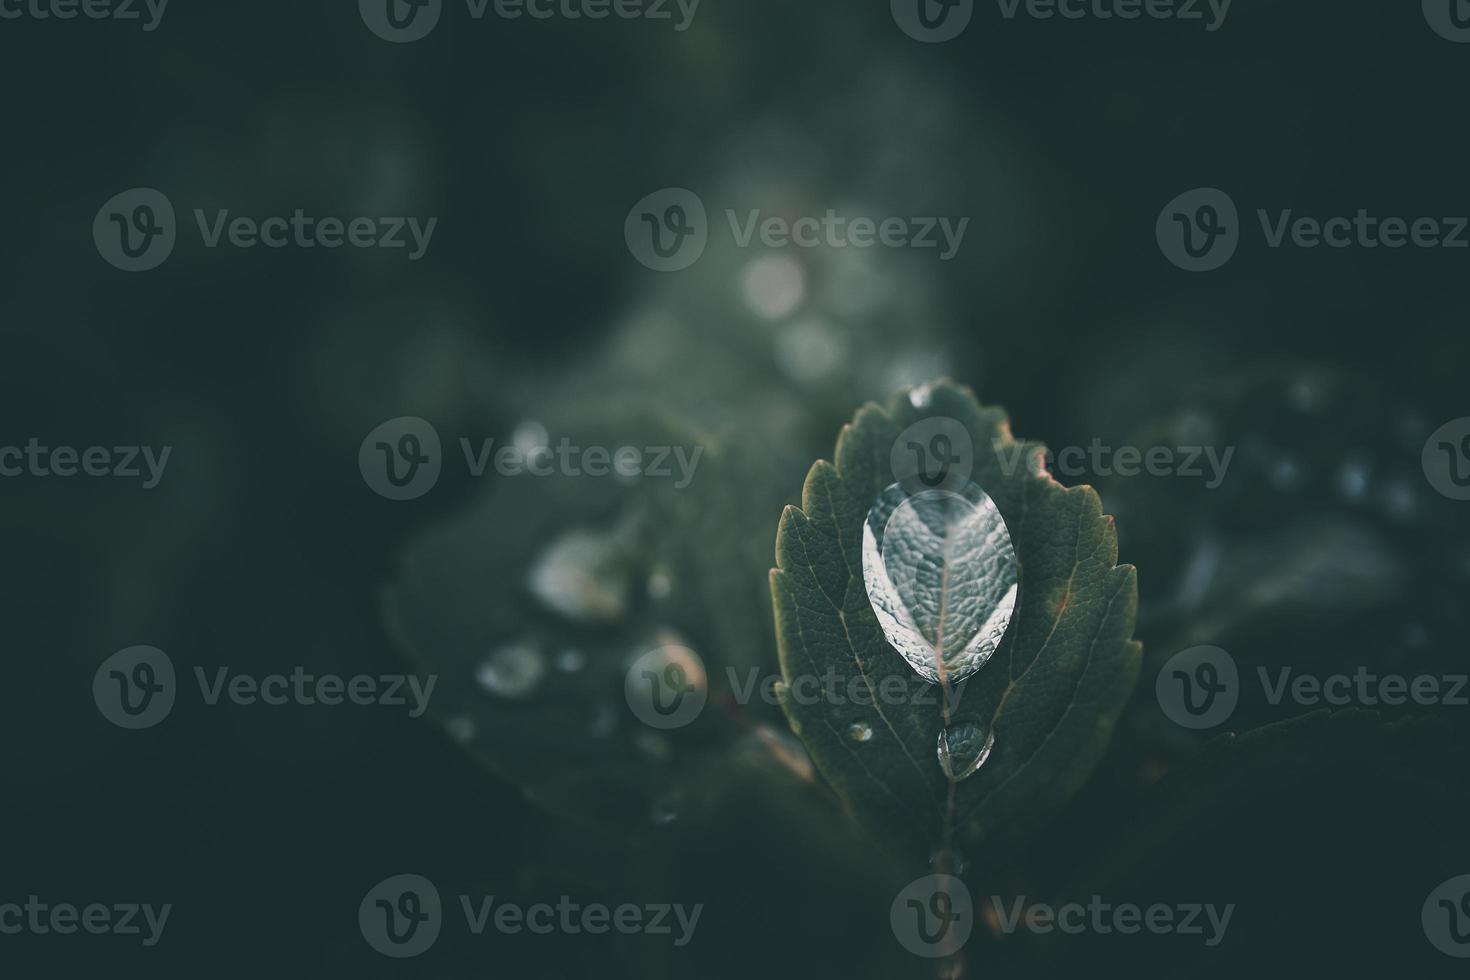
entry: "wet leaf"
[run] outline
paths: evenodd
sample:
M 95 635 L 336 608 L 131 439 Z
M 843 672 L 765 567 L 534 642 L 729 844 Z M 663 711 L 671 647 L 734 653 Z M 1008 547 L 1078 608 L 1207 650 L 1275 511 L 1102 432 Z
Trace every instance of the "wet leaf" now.
M 1135 569 L 1117 565 L 1116 531 L 1091 487 L 1064 488 L 1039 470 L 1040 445 L 1014 441 L 1003 411 L 982 407 L 967 389 L 943 382 L 895 397 L 885 409 L 869 404 L 840 435 L 834 461 L 814 464 L 806 480 L 800 508 L 789 507 L 781 518 L 772 581 L 786 714 L 820 770 L 856 816 L 887 844 L 914 855 L 949 846 L 979 858 L 1022 840 L 1052 816 L 1084 783 L 1107 746 L 1114 723 L 1134 687 L 1142 648 L 1132 638 L 1137 598 Z M 864 584 L 862 546 L 865 521 L 875 501 L 897 479 L 891 464 L 895 442 L 910 427 L 936 417 L 956 420 L 970 435 L 975 449 L 969 477 L 993 500 L 1013 540 L 1020 576 L 1014 621 L 992 657 L 950 691 L 923 680 L 886 637 Z M 985 733 L 994 743 L 978 771 L 963 780 L 948 777 L 935 754 L 946 725 Z M 836 680 L 820 686 L 821 696 L 802 696 L 820 687 L 803 679 L 827 676 Z M 847 733 L 868 728 L 872 737 L 857 741 Z

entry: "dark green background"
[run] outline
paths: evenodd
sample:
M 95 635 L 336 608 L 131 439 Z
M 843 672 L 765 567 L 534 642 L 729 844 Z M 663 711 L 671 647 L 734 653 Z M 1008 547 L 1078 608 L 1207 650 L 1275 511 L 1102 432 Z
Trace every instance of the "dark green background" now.
M 1265 548 L 1227 589 L 1319 548 L 1310 528 L 1325 519 L 1371 529 L 1404 574 L 1363 603 L 1328 577 L 1315 598 L 1230 623 L 1236 648 L 1291 663 L 1463 669 L 1468 506 L 1435 497 L 1418 472 L 1418 444 L 1438 423 L 1465 413 L 1467 252 L 1267 249 L 1256 231 L 1223 270 L 1190 276 L 1158 254 L 1153 221 L 1167 200 L 1196 185 L 1225 188 L 1241 208 L 1414 217 L 1467 214 L 1463 107 L 1470 52 L 1429 32 L 1416 3 L 1237 0 L 1222 31 L 1171 22 L 1005 21 L 985 2 L 961 39 L 928 47 L 903 36 L 881 0 L 705 0 L 689 33 L 646 22 L 471 22 L 455 3 L 428 40 L 396 47 L 369 34 L 351 4 L 172 2 L 157 32 L 115 22 L 0 21 L 4 218 L 0 225 L 0 444 L 173 444 L 175 453 L 159 490 L 101 481 L 12 479 L 3 482 L 6 645 L 0 900 L 173 902 L 164 943 L 149 951 L 114 937 L 0 937 L 6 976 L 77 976 L 102 968 L 134 976 L 696 977 L 898 975 L 887 924 L 887 882 L 858 887 L 799 847 L 765 839 L 752 815 L 637 859 L 679 861 L 677 900 L 706 902 L 706 924 L 687 960 L 664 961 L 648 939 L 448 943 L 406 964 L 377 958 L 356 934 L 357 900 L 387 874 L 423 872 L 449 892 L 488 880 L 593 880 L 584 893 L 624 900 L 616 872 L 429 726 L 389 713 L 180 707 L 159 729 L 125 734 L 103 721 L 87 696 L 97 663 L 124 645 L 157 644 L 180 665 L 351 673 L 403 669 L 382 628 L 377 598 L 405 544 L 475 496 L 462 471 L 419 502 L 395 505 L 369 493 L 355 467 L 360 438 L 387 417 L 422 414 L 446 432 L 499 433 L 583 372 L 614 394 L 623 383 L 602 347 L 624 318 L 680 287 L 634 263 L 621 238 L 627 208 L 660 186 L 690 186 L 719 208 L 777 207 L 745 188 L 779 186 L 817 212 L 859 199 L 874 213 L 970 216 L 965 249 L 949 264 L 923 254 L 873 256 L 925 316 L 853 338 L 854 362 L 915 350 L 1010 413 L 1018 433 L 1057 446 L 1122 440 L 1186 409 L 1214 413 L 1223 437 L 1244 447 L 1230 491 L 1207 495 L 1194 483 L 1102 487 L 1121 524 L 1122 559 L 1139 565 L 1146 658 L 1138 705 L 1095 783 L 1003 880 L 1040 897 L 1108 872 L 1149 899 L 1241 902 L 1228 949 L 1086 941 L 1056 950 L 972 948 L 975 975 L 1003 962 L 1038 976 L 1137 969 L 1148 976 L 1451 974 L 1418 929 L 1418 903 L 1442 879 L 1468 872 L 1462 718 L 1375 762 L 1382 737 L 1329 734 L 1296 776 L 1274 775 L 1287 749 L 1247 754 L 1229 791 L 1178 790 L 1208 817 L 1145 796 L 1135 773 L 1197 755 L 1152 719 L 1152 673 L 1189 618 L 1172 605 L 1187 558 L 1204 538 Z M 407 213 L 441 218 L 429 255 L 204 249 L 190 228 L 162 269 L 129 277 L 99 259 L 89 229 L 101 202 L 134 185 L 161 188 L 177 205 L 255 214 Z M 1349 457 L 1412 487 L 1418 509 L 1407 523 L 1334 495 L 1334 469 Z M 873 383 L 812 395 L 814 429 L 771 451 L 806 456 L 783 492 L 794 501 L 802 471 L 862 400 L 888 394 Z M 680 297 L 687 345 L 741 304 L 734 274 L 727 290 Z M 1291 409 L 1293 386 L 1327 378 L 1329 408 L 1307 418 Z M 1305 488 L 1283 493 L 1267 476 L 1284 455 L 1306 468 Z M 751 361 L 787 398 L 805 398 L 769 357 Z M 670 370 L 718 387 L 718 359 Z M 763 421 L 718 419 L 760 446 Z

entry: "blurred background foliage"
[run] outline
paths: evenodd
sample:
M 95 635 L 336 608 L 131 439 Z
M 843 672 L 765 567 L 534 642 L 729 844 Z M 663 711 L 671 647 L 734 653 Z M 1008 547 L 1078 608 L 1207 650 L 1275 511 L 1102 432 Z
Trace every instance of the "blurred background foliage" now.
M 900 34 L 883 2 L 706 0 L 687 34 L 654 23 L 471 22 L 458 11 L 425 42 L 391 47 L 366 32 L 350 5 L 175 3 L 157 33 L 89 21 L 0 24 L 6 127 L 3 329 L 5 442 L 174 445 L 168 476 L 154 492 L 100 482 L 6 481 L 5 589 L 16 691 L 6 713 L 7 894 L 176 903 L 167 941 L 152 951 L 26 940 L 0 952 L 54 967 L 134 964 L 158 974 L 571 977 L 924 976 L 887 931 L 888 901 L 918 869 L 893 866 L 834 809 L 770 706 L 732 707 L 719 667 L 776 669 L 765 579 L 779 512 L 861 402 L 945 374 L 1009 409 L 1016 434 L 1053 445 L 1206 443 L 1239 447 L 1222 488 L 1183 478 L 1099 481 L 1126 560 L 1139 566 L 1144 677 L 1103 768 L 1062 820 L 1008 866 L 970 870 L 974 894 L 1238 903 L 1228 944 L 978 934 L 967 950 L 972 969 L 1225 977 L 1290 969 L 1447 971 L 1420 931 L 1418 906 L 1434 884 L 1467 870 L 1465 711 L 1284 720 L 1290 709 L 1244 700 L 1225 736 L 1183 733 L 1157 711 L 1151 677 L 1178 648 L 1216 642 L 1241 663 L 1316 671 L 1463 672 L 1470 533 L 1463 508 L 1432 493 L 1416 462 L 1426 433 L 1465 410 L 1464 256 L 1451 251 L 1269 250 L 1256 235 L 1222 271 L 1188 276 L 1158 255 L 1152 225 L 1162 203 L 1191 186 L 1224 187 L 1242 209 L 1441 216 L 1466 212 L 1461 138 L 1452 100 L 1468 55 L 1427 31 L 1416 5 L 1239 0 L 1221 32 L 1170 22 L 1004 21 L 984 4 L 962 39 L 930 48 Z M 381 672 L 427 661 L 446 674 L 428 721 L 378 711 L 212 708 L 183 698 L 166 726 L 122 737 L 85 696 L 97 662 L 135 642 L 162 646 L 181 670 Z M 706 903 L 696 942 L 678 951 L 656 937 L 447 937 L 419 961 L 381 960 L 358 937 L 353 912 L 367 887 L 404 870 L 427 875 L 447 894 Z M 187 212 L 438 215 L 441 223 L 424 261 L 370 252 L 206 250 L 188 235 L 161 270 L 127 277 L 101 263 L 86 232 L 102 200 L 136 185 L 159 187 Z M 661 277 L 634 263 L 621 238 L 627 208 L 664 185 L 695 189 L 720 223 L 724 210 L 971 217 L 957 260 L 927 252 L 735 250 L 720 234 L 694 269 Z M 453 456 L 456 438 L 708 446 L 689 492 L 603 481 L 471 480 Z M 675 635 L 710 663 L 712 710 L 674 738 L 637 732 L 618 694 L 626 658 Z M 374 497 L 354 465 L 362 434 L 400 414 L 430 418 L 451 453 L 436 491 L 409 505 Z M 616 600 L 591 620 L 550 608 L 532 573 L 558 557 L 595 555 Z M 535 682 L 507 698 L 476 679 L 493 656 Z

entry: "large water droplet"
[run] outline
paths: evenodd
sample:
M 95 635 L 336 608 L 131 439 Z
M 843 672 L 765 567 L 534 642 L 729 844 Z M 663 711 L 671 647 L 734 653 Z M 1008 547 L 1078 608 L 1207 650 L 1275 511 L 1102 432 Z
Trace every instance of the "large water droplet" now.
M 917 673 L 930 682 L 956 684 L 980 668 L 995 652 L 1011 621 L 1017 596 L 1019 568 L 1008 529 L 994 501 L 977 485 L 970 482 L 957 491 L 927 490 L 911 495 L 898 483 L 882 491 L 869 513 L 863 529 L 863 566 L 866 591 L 887 639 Z
M 847 736 L 851 741 L 859 743 L 864 743 L 872 739 L 873 733 L 871 726 L 865 723 L 858 722 L 850 725 L 847 730 Z
M 546 672 L 547 667 L 545 659 L 539 650 L 524 642 L 503 647 L 494 652 L 477 668 L 476 679 L 484 689 L 499 696 L 513 699 L 526 697 L 538 687 Z
M 573 619 L 599 621 L 620 619 L 626 612 L 630 588 L 630 571 L 624 544 L 617 535 L 575 530 L 562 535 L 544 550 L 530 572 L 530 590 L 549 609 Z
M 974 774 L 988 758 L 994 746 L 994 732 L 974 723 L 960 723 L 940 732 L 937 744 L 937 755 L 941 768 L 952 781 L 959 782 Z

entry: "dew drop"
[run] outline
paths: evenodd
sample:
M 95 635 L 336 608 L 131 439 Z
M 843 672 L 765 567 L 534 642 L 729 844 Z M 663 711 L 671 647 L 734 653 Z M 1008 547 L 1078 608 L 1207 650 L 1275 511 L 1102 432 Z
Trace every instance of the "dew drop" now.
M 531 570 L 529 583 L 532 593 L 549 609 L 575 620 L 610 621 L 621 618 L 627 610 L 630 582 L 628 565 L 624 548 L 616 536 L 575 530 L 562 535 L 544 550 Z
M 679 801 L 677 796 L 671 794 L 660 798 L 653 803 L 650 813 L 652 821 L 656 826 L 667 827 L 679 819 Z
M 1340 495 L 1347 501 L 1353 503 L 1361 502 L 1368 493 L 1371 483 L 1371 474 L 1369 466 L 1361 459 L 1350 459 L 1342 464 L 1337 473 L 1337 488 Z
M 668 599 L 672 591 L 672 580 L 667 570 L 661 566 L 657 566 L 649 575 L 646 586 L 648 595 L 651 599 L 658 600 Z
M 1301 468 L 1295 460 L 1288 456 L 1282 456 L 1275 460 L 1271 465 L 1268 471 L 1268 477 L 1271 483 L 1277 490 L 1285 492 L 1293 492 L 1301 486 L 1303 476 Z
M 938 870 L 957 875 L 963 874 L 966 869 L 966 862 L 964 856 L 956 850 L 952 849 L 946 850 L 941 848 L 931 852 L 929 858 L 929 866 Z
M 534 692 L 541 682 L 546 672 L 546 662 L 540 651 L 525 642 L 502 647 L 491 654 L 476 670 L 476 681 L 487 691 L 502 697 L 513 699 L 523 698 Z
M 831 325 L 822 320 L 806 319 L 795 323 L 778 333 L 775 342 L 777 364 L 788 377 L 800 384 L 815 384 L 833 377 L 846 360 L 846 352 L 842 344 L 842 336 Z
M 477 727 L 473 719 L 465 715 L 456 715 L 448 720 L 445 725 L 445 730 L 454 741 L 461 744 L 466 744 L 473 741 L 477 733 Z
M 521 422 L 515 429 L 512 435 L 512 441 L 519 454 L 528 458 L 541 451 L 549 449 L 549 434 L 545 426 L 535 419 L 528 419 Z
M 611 704 L 602 703 L 595 708 L 589 721 L 587 729 L 590 736 L 595 739 L 603 739 L 608 737 L 616 730 L 619 717 L 618 713 Z
M 754 260 L 744 268 L 742 278 L 742 291 L 747 307 L 763 319 L 778 320 L 790 315 L 803 303 L 806 292 L 806 277 L 802 266 L 788 256 L 766 256 Z
M 870 725 L 861 722 L 850 724 L 847 730 L 847 736 L 852 742 L 863 743 L 867 742 L 873 737 L 873 731 Z
M 940 732 L 937 744 L 937 756 L 942 769 L 953 782 L 962 781 L 978 771 L 990 755 L 994 745 L 994 733 L 974 723 L 960 723 Z

